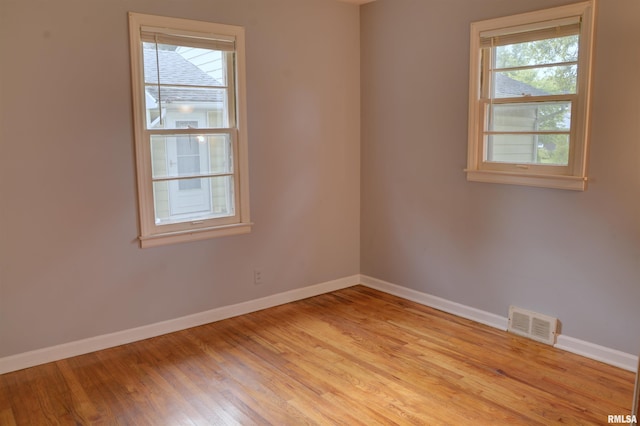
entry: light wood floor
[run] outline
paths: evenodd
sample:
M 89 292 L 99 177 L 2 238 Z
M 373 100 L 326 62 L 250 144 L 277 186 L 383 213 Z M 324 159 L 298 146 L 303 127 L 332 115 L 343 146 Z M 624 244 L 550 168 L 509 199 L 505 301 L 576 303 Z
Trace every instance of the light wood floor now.
M 0 376 L 0 425 L 88 424 L 153 425 L 265 424 L 284 425 L 374 425 L 379 424 L 466 425 L 607 424 L 609 414 L 630 414 L 634 374 L 357 285 L 351 288 L 192 329 L 52 363 Z

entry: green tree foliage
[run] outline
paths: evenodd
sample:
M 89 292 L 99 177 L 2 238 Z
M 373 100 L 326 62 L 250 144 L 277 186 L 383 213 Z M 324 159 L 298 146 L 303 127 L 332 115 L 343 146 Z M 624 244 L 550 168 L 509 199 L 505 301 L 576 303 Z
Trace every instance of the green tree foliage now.
M 501 46 L 496 47 L 496 69 L 503 69 L 527 67 L 532 68 L 509 70 L 505 72 L 507 76 L 550 94 L 576 93 L 577 70 L 578 44 L 579 39 L 577 35 L 562 37 Z

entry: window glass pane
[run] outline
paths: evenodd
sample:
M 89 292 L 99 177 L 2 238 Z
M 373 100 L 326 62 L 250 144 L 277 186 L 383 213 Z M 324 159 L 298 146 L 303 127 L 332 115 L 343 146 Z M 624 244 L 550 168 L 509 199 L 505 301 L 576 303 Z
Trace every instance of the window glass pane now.
M 504 68 L 521 67 L 550 64 L 555 64 L 569 62 L 575 62 L 578 60 L 579 42 L 579 35 L 572 35 L 563 37 L 547 39 L 518 43 L 495 47 L 496 63 L 496 68 Z
M 577 65 L 568 65 L 566 66 L 558 66 L 539 68 L 533 68 L 522 70 L 514 70 L 494 73 L 493 96 L 495 98 L 530 96 L 541 96 L 565 94 L 576 94 L 577 80 Z
M 201 135 L 151 135 L 152 176 L 154 179 L 172 177 L 229 173 L 233 173 L 232 148 L 230 134 L 203 134 Z
M 168 86 L 146 85 L 145 90 L 145 96 L 147 123 L 147 129 L 163 129 L 186 128 L 179 123 L 186 121 L 194 121 L 198 124 L 191 128 L 229 128 L 228 103 L 228 94 L 226 89 L 218 89 Z M 159 117 L 162 110 L 162 121 Z M 212 116 L 217 118 L 211 121 Z
M 486 135 L 486 161 L 491 162 L 501 162 L 506 163 L 529 164 L 568 165 L 569 145 L 569 134 L 550 135 L 530 134 L 503 134 L 499 135 Z
M 535 162 L 535 158 L 537 151 L 537 135 L 510 135 L 491 135 L 487 136 L 486 151 L 486 161 L 493 162 L 518 163 L 531 163 Z
M 147 128 L 180 128 L 175 124 L 176 120 L 188 120 L 197 119 L 200 127 L 228 128 L 229 125 L 226 52 L 201 48 L 164 44 L 151 43 L 142 43 L 143 47 L 146 117 Z M 208 119 L 211 113 L 216 114 L 217 120 L 212 121 Z
M 226 86 L 227 82 L 225 58 L 225 52 L 200 48 L 180 46 L 174 50 L 186 60 L 195 65 L 216 81 L 216 85 L 221 86 Z
M 538 105 L 538 130 L 545 131 L 569 131 L 571 127 L 572 113 L 571 106 L 571 102 L 548 102 L 543 104 Z
M 559 135 L 538 135 L 538 163 L 542 164 L 561 165 L 568 166 L 569 158 L 569 134 L 563 134 Z
M 491 111 L 489 116 L 491 117 L 488 127 L 489 131 L 515 131 L 519 132 L 540 131 L 569 131 L 571 123 L 571 102 L 533 102 L 527 103 L 496 104 L 489 107 Z
M 235 213 L 233 180 L 232 176 L 220 176 L 216 177 L 162 181 L 153 183 L 155 218 L 156 225 L 168 224 L 233 216 Z M 184 188 L 179 187 L 184 182 Z
M 173 84 L 203 86 L 226 86 L 227 80 L 225 58 L 225 52 L 216 50 L 165 44 L 158 44 L 156 49 L 156 44 L 143 42 L 144 68 L 145 83 L 158 83 L 158 72 L 157 63 L 160 62 L 160 84 Z

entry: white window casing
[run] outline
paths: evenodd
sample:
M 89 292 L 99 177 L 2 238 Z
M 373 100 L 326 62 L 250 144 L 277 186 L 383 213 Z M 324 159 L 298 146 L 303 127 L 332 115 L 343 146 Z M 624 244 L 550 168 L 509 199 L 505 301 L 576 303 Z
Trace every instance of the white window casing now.
M 595 0 L 543 10 L 471 23 L 468 146 L 468 153 L 466 173 L 469 181 L 523 185 L 584 191 L 587 187 L 587 174 L 592 72 L 595 20 Z M 498 47 L 570 36 L 579 36 L 577 58 L 553 63 L 524 63 L 518 66 L 500 68 L 495 64 Z M 505 80 L 509 72 L 537 72 L 555 67 L 575 67 L 577 71 L 575 90 L 556 93 L 547 93 L 534 88 L 528 93 L 505 95 L 498 96 L 493 86 L 499 74 Z M 512 130 L 518 126 L 502 117 L 502 129 L 496 130 L 497 112 L 500 108 L 513 111 L 525 111 L 527 107 L 537 109 L 561 104 L 568 112 L 565 129 L 541 129 L 532 124 L 532 130 Z M 566 137 L 568 148 L 565 161 L 555 163 L 551 161 L 547 163 L 538 159 L 538 138 L 549 136 Z M 508 149 L 516 149 L 520 140 L 530 137 L 533 160 L 510 159 L 507 155 L 497 159 L 492 156 L 493 142 L 499 138 Z M 516 86 L 522 82 L 512 81 Z
M 142 14 L 129 12 L 129 20 L 136 163 L 141 248 L 247 233 L 250 232 L 248 162 L 245 79 L 245 49 L 244 28 L 236 26 Z

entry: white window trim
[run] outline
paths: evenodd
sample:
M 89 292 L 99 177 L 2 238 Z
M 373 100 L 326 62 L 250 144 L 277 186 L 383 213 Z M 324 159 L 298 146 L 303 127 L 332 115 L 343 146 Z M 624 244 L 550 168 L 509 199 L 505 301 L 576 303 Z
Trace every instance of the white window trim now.
M 564 189 L 583 191 L 587 189 L 587 170 L 590 127 L 591 93 L 593 60 L 596 0 L 584 2 L 516 15 L 471 23 L 468 143 L 468 153 L 466 173 L 468 181 L 509 184 Z M 502 33 L 509 33 L 509 27 L 520 27 L 534 23 L 561 20 L 580 16 L 582 21 L 578 65 L 578 96 L 577 107 L 572 120 L 572 142 L 568 167 L 558 169 L 560 173 L 549 173 L 549 167 L 508 163 L 504 163 L 496 167 L 488 167 L 484 159 L 484 142 L 482 136 L 483 128 L 480 95 L 480 79 L 481 59 L 480 34 L 495 31 Z
M 245 234 L 251 231 L 252 224 L 250 220 L 249 205 L 248 151 L 245 76 L 245 41 L 244 28 L 237 26 L 142 14 L 129 12 L 130 43 L 136 158 L 140 232 L 139 239 L 142 248 L 241 234 Z M 211 35 L 221 36 L 235 41 L 235 75 L 232 76 L 235 81 L 235 110 L 236 118 L 232 136 L 234 147 L 235 216 L 233 218 L 209 219 L 184 223 L 180 226 L 168 225 L 157 225 L 155 221 L 150 144 L 146 127 L 141 40 L 140 32 L 143 27 L 167 30 L 168 35 L 173 30 L 183 34 L 206 38 Z

